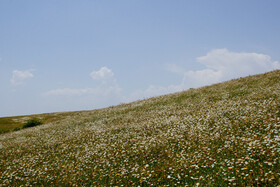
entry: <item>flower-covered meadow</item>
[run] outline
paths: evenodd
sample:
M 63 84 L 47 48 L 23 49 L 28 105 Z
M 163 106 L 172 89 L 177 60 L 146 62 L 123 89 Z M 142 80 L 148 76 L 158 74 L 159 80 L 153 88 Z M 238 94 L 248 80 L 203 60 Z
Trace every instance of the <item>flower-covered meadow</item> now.
M 261 75 L 251 76 L 197 89 L 192 89 L 182 92 L 153 98 L 98 110 L 77 112 L 73 112 L 60 120 L 54 121 L 43 125 L 4 134 L 0 134 L 0 186 L 35 186 L 39 185 L 50 186 L 191 186 L 280 186 L 280 71 L 274 71 Z

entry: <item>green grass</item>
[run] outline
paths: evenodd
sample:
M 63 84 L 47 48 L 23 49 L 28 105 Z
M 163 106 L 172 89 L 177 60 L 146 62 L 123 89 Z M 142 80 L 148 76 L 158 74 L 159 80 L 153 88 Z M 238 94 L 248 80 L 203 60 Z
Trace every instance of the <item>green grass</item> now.
M 29 118 L 36 118 L 42 120 L 42 125 L 0 135 L 0 186 L 26 186 L 30 185 L 39 186 L 139 186 L 235 186 L 275 186 L 280 185 L 280 78 L 280 71 L 274 71 L 265 74 L 246 77 L 197 89 L 192 89 L 182 92 L 153 98 L 98 110 L 66 113 L 57 113 L 5 118 L 0 118 L 0 127 L 12 125 L 23 125 Z
M 33 115 L 23 116 L 4 117 L 0 117 L 0 134 L 5 133 L 16 131 L 20 130 L 20 129 L 24 128 L 24 125 L 30 120 L 35 119 L 39 120 L 42 124 L 47 123 L 52 123 L 58 121 L 60 121 L 64 119 L 69 118 L 76 113 L 81 113 L 79 112 L 62 112 L 58 113 L 49 113 Z

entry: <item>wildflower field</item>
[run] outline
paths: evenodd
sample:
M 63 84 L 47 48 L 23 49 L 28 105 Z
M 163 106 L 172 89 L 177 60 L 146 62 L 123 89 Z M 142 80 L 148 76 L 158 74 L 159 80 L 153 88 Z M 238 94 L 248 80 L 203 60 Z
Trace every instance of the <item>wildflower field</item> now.
M 153 98 L 98 110 L 67 113 L 48 114 L 48 115 L 61 116 L 47 122 L 42 125 L 2 134 L 0 136 L 0 186 L 116 186 L 249 186 L 280 186 L 280 70 L 260 75 L 251 76 L 197 89 L 192 89 L 182 92 Z

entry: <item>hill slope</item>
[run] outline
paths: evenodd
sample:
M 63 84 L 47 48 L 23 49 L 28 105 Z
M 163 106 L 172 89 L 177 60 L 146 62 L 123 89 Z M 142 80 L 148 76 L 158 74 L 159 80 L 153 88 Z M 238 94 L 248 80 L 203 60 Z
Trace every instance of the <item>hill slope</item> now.
M 0 135 L 0 182 L 3 186 L 16 185 L 65 185 L 70 186 L 105 185 L 110 186 L 122 184 L 126 186 L 177 185 L 222 185 L 280 185 L 280 163 L 280 71 L 274 71 L 264 74 L 242 78 L 215 85 L 135 102 L 99 110 L 69 113 L 67 116 L 40 126 Z

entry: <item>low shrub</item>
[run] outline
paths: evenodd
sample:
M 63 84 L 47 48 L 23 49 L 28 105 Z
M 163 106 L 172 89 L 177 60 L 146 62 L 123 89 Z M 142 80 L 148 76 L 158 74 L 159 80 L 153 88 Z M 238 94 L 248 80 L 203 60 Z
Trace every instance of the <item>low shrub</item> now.
M 25 128 L 37 126 L 42 124 L 42 122 L 40 120 L 36 119 L 32 119 L 28 120 L 24 126 L 21 128 Z

